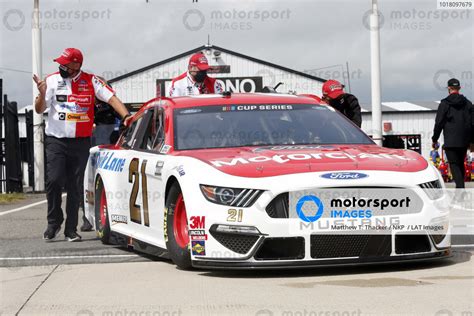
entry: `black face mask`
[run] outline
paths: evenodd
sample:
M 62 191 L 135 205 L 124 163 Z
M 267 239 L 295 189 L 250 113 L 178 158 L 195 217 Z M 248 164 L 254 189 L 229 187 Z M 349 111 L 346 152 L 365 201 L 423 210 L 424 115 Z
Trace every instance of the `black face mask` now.
M 70 77 L 70 75 L 68 71 L 63 69 L 60 66 L 59 68 L 59 72 L 61 77 L 65 79 L 69 77 Z
M 199 71 L 199 73 L 198 71 L 194 77 L 195 81 L 199 83 L 202 83 L 205 79 L 207 75 L 207 71 Z

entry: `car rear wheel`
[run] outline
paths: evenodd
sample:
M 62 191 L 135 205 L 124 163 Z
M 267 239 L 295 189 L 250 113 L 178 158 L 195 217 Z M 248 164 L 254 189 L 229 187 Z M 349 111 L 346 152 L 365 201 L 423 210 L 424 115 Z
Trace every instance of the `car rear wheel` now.
M 189 245 L 188 226 L 185 202 L 179 185 L 176 182 L 171 188 L 166 199 L 165 218 L 165 224 L 164 226 L 166 246 L 169 252 L 169 254 L 173 262 L 181 269 L 191 269 L 191 259 Z
M 97 233 L 103 244 L 110 244 L 110 237 L 111 233 L 110 228 L 110 223 L 108 217 L 108 208 L 107 204 L 106 191 L 102 181 L 99 177 L 96 183 L 95 198 L 95 207 L 96 221 Z

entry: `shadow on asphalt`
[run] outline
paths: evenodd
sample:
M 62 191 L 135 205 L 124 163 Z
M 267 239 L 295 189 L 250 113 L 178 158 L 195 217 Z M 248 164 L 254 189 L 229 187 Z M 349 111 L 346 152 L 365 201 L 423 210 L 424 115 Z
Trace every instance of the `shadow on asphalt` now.
M 444 259 L 440 259 L 432 261 L 396 263 L 385 263 L 369 265 L 324 267 L 315 268 L 278 269 L 266 270 L 232 270 L 198 271 L 200 275 L 209 277 L 222 278 L 293 278 L 313 276 L 353 275 L 362 274 L 371 274 L 393 272 L 421 270 L 432 269 L 455 265 L 465 262 L 471 261 L 472 253 L 468 251 L 459 250 L 455 250 L 452 257 Z

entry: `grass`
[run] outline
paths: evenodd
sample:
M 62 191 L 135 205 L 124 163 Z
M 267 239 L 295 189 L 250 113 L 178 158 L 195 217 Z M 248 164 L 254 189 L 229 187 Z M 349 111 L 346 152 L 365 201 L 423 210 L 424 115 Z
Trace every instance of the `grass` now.
M 23 193 L 9 193 L 5 194 L 0 194 L 0 204 L 7 204 L 19 201 L 25 199 L 25 197 Z

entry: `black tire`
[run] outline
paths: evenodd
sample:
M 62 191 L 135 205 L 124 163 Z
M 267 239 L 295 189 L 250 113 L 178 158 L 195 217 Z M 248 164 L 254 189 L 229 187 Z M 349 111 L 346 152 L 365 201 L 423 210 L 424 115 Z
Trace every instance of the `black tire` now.
M 102 205 L 101 200 L 103 193 L 105 196 L 105 189 L 102 181 L 100 177 L 96 180 L 95 191 L 95 210 L 96 228 L 97 234 L 103 244 L 111 244 L 110 240 L 111 236 L 110 224 L 109 220 L 107 203 L 105 199 L 105 205 Z M 105 224 L 102 224 L 101 219 L 101 207 L 104 207 Z
M 179 197 L 182 193 L 178 183 L 174 183 L 171 188 L 166 198 L 164 220 L 164 229 L 166 245 L 168 251 L 171 259 L 180 269 L 186 270 L 191 269 L 191 254 L 190 256 L 189 242 L 185 247 L 181 247 L 176 240 L 174 232 L 174 220 L 176 208 L 176 204 Z

